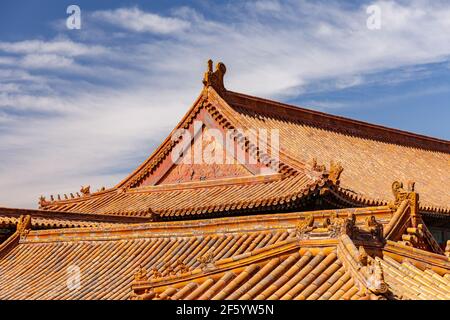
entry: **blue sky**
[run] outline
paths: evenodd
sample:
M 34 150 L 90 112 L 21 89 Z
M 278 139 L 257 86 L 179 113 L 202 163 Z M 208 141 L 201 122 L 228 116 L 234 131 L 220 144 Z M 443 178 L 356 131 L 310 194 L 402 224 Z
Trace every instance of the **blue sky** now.
M 201 80 L 207 58 L 227 64 L 226 87 L 232 90 L 278 100 L 340 115 L 450 140 L 450 3 L 444 0 L 380 1 L 296 1 L 292 0 L 226 1 L 49 1 L 1 0 L 0 10 L 0 206 L 36 207 L 39 195 L 76 192 L 81 185 L 91 184 L 93 191 L 102 186 L 113 186 L 144 160 L 179 120 L 201 90 Z M 66 26 L 66 7 L 76 3 L 81 9 L 81 30 L 69 30 Z M 372 31 L 366 26 L 368 5 L 380 7 L 381 29 Z

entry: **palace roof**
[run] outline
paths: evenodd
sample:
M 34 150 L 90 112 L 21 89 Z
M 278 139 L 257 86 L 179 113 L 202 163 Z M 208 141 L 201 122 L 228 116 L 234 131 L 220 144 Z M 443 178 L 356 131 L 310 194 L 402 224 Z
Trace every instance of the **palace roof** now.
M 291 213 L 166 222 L 154 222 L 136 225 L 96 228 L 78 228 L 54 230 L 30 230 L 30 216 L 23 216 L 15 234 L 0 246 L 0 299 L 401 299 L 450 299 L 450 260 L 434 242 L 420 217 L 415 194 L 411 193 L 394 206 L 319 211 L 307 213 Z M 75 289 L 66 284 L 74 269 L 80 272 L 80 284 Z
M 0 294 L 0 299 L 333 299 L 450 299 L 450 243 L 437 242 L 428 227 L 446 230 L 450 216 L 450 193 L 444 190 L 450 179 L 450 142 L 287 105 L 226 90 L 223 83 L 226 68 L 220 62 L 214 72 L 210 61 L 204 79 L 204 90 L 168 138 L 131 174 L 112 188 L 90 193 L 90 186 L 81 188 L 80 193 L 40 199 L 40 210 L 0 209 Z M 187 161 L 199 149 L 223 155 L 224 163 Z M 230 135 L 231 141 L 212 139 L 217 132 Z M 254 133 L 260 129 L 271 137 L 264 147 L 264 135 Z M 235 152 L 241 150 L 243 157 L 254 161 L 242 161 Z M 177 134 L 187 133 L 187 140 Z
M 189 111 L 174 130 L 183 129 L 193 132 L 193 122 L 198 121 L 205 123 L 205 129 L 234 130 L 279 130 L 279 155 L 277 171 L 267 175 L 262 169 L 275 161 L 269 153 L 277 148 L 269 143 L 268 152 L 264 153 L 247 137 L 236 134 L 235 143 L 249 154 L 257 154 L 258 163 L 254 165 L 236 164 L 223 167 L 208 164 L 185 166 L 172 163 L 171 154 L 180 142 L 170 136 L 134 172 L 113 188 L 72 199 L 40 202 L 42 209 L 73 212 L 136 216 L 150 216 L 157 219 L 187 217 L 191 216 L 249 211 L 257 212 L 283 210 L 287 207 L 300 209 L 317 196 L 318 189 L 326 189 L 342 207 L 359 206 L 386 205 L 391 196 L 390 185 L 393 180 L 414 182 L 416 191 L 422 195 L 420 206 L 422 212 L 436 214 L 450 214 L 450 194 L 441 188 L 450 181 L 450 142 L 301 108 L 226 90 L 223 84 L 224 69 L 214 71 L 208 71 L 204 81 L 206 86 Z

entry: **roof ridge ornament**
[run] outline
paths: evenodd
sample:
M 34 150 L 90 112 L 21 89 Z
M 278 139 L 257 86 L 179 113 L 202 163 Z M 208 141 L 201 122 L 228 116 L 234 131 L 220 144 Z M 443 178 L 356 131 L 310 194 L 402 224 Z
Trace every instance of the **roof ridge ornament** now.
M 420 219 L 419 206 L 419 194 L 415 190 L 415 182 L 408 180 L 407 189 L 405 189 L 403 183 L 398 181 L 394 181 L 392 185 L 392 192 L 394 196 L 395 200 L 389 204 L 394 208 L 398 208 L 403 201 L 409 200 L 411 207 L 411 213 L 412 227 L 417 228 Z
M 140 264 L 137 270 L 134 274 L 134 281 L 137 282 L 147 281 L 148 279 L 148 273 L 146 268 L 141 265 Z
M 201 264 L 200 265 L 201 270 L 205 272 L 208 271 L 212 270 L 216 268 L 215 263 L 216 263 L 214 253 L 215 249 L 216 251 L 215 247 L 212 247 L 212 248 L 201 256 L 197 257 L 197 261 Z
M 330 162 L 330 166 L 328 178 L 330 180 L 334 183 L 332 184 L 339 185 L 340 183 L 340 177 L 343 171 L 344 171 L 344 167 L 342 166 L 341 162 L 334 162 L 333 160 L 331 161 Z
M 155 266 L 150 270 L 151 272 L 151 279 L 154 280 L 159 279 L 163 277 L 162 273 L 160 272 L 156 266 Z
M 42 195 L 39 198 L 39 209 L 41 209 L 46 206 L 50 204 L 50 202 L 46 200 L 46 197 Z
M 90 189 L 90 185 L 86 185 L 88 186 L 81 186 L 80 192 L 81 192 L 83 196 L 87 196 L 91 194 Z
M 204 75 L 203 82 L 205 88 L 210 87 L 211 87 L 217 91 L 218 93 L 222 93 L 226 92 L 226 90 L 224 84 L 224 76 L 226 72 L 226 67 L 224 63 L 220 62 L 217 63 L 215 71 L 213 71 L 213 62 L 210 58 L 207 63 L 207 70 Z
M 31 215 L 21 215 L 18 220 L 17 223 L 16 229 L 20 236 L 20 238 L 22 238 L 26 237 L 31 229 L 32 226 Z
M 376 257 L 373 258 L 369 257 L 366 272 L 367 286 L 370 292 L 377 295 L 383 295 L 388 293 L 389 288 L 384 278 L 384 274 L 380 259 Z
M 407 195 L 407 193 L 405 189 L 404 191 L 403 183 L 398 181 L 394 181 L 392 184 L 392 192 L 394 196 L 395 200 L 395 204 L 399 204 L 402 201 L 406 199 Z
M 309 165 L 310 169 L 316 172 L 322 173 L 326 171 L 326 166 L 322 164 L 318 164 L 318 162 L 317 157 L 313 157 L 309 163 Z
M 305 218 L 298 223 L 295 228 L 295 234 L 299 240 L 301 240 L 305 239 L 306 233 L 311 232 L 314 228 L 314 215 L 312 214 L 308 214 Z

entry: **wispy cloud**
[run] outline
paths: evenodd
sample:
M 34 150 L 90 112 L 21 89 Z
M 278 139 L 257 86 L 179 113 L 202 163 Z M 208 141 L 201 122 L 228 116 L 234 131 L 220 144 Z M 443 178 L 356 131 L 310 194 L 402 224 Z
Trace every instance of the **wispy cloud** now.
M 146 32 L 160 34 L 168 34 L 186 30 L 191 24 L 187 21 L 172 17 L 165 17 L 157 14 L 145 12 L 135 7 L 133 8 L 123 8 L 112 10 L 97 11 L 93 13 L 93 17 L 113 25 L 121 27 L 130 31 L 139 32 Z
M 96 45 L 88 45 L 70 40 L 59 40 L 57 39 L 53 41 L 31 40 L 20 41 L 16 42 L 0 42 L 0 50 L 8 53 L 31 54 L 58 54 L 66 56 L 98 55 L 106 52 L 104 47 Z
M 248 5 L 251 9 L 259 11 L 279 12 L 282 10 L 282 6 L 279 1 L 273 0 L 261 0 L 250 3 L 248 3 Z
M 188 7 L 174 8 L 169 16 L 134 8 L 124 8 L 83 13 L 87 20 L 77 33 L 60 30 L 57 38 L 0 43 L 0 177 L 0 204 L 12 206 L 35 206 L 38 195 L 60 192 L 73 192 L 82 184 L 92 184 L 94 189 L 103 185 L 113 185 L 149 154 L 177 122 L 199 93 L 206 60 L 210 57 L 227 63 L 226 86 L 233 90 L 274 98 L 292 98 L 312 90 L 339 90 L 362 85 L 386 71 L 391 70 L 390 82 L 395 74 L 392 70 L 409 69 L 398 77 L 400 82 L 413 78 L 418 74 L 413 67 L 434 62 L 447 61 L 450 54 L 450 3 L 443 1 L 378 1 L 382 14 L 382 30 L 367 30 L 365 5 L 348 7 L 332 2 L 267 0 L 233 5 L 226 8 L 208 8 L 216 14 L 206 14 Z M 315 107 L 338 108 L 342 105 L 332 101 L 314 100 Z
M 73 65 L 73 59 L 62 56 L 51 54 L 31 54 L 25 56 L 21 63 L 24 68 L 62 68 L 67 67 Z

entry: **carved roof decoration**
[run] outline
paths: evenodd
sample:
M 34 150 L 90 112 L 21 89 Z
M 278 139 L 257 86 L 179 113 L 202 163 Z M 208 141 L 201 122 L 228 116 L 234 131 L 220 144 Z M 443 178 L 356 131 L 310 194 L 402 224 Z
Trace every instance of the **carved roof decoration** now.
M 399 241 L 406 246 L 418 248 L 439 254 L 444 254 L 444 252 L 437 243 L 426 226 L 419 210 L 419 195 L 415 192 L 414 183 L 409 181 L 408 191 L 404 190 L 401 182 L 396 181 L 392 184 L 392 188 L 395 199 L 391 206 L 397 210 L 384 231 L 384 235 L 388 241 L 389 240 Z
M 210 58 L 207 63 L 207 70 L 204 75 L 203 83 L 205 87 L 205 88 L 210 87 L 214 88 L 216 92 L 223 93 L 226 91 L 224 84 L 224 76 L 226 72 L 226 66 L 221 62 L 219 62 L 216 66 L 216 68 L 214 72 L 213 69 L 213 62 Z

